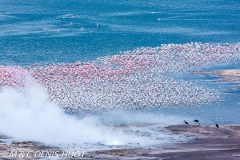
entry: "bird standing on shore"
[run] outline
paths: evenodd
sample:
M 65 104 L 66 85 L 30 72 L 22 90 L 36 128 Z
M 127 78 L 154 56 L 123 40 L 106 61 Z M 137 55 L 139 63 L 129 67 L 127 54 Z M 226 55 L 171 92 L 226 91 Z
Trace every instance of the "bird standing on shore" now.
M 195 119 L 197 120 L 192 121 L 199 124 L 200 126 L 200 124 L 199 120 Z
M 189 125 L 189 123 L 188 122 L 184 120 L 185 124 Z
M 215 123 L 216 127 L 219 128 L 219 125 Z

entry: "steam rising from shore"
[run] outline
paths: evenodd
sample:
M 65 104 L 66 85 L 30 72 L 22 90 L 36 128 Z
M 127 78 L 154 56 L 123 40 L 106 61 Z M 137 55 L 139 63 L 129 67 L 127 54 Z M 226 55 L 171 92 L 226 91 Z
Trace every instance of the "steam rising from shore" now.
M 102 115 L 91 115 L 80 118 L 75 115 L 69 115 L 63 109 L 48 101 L 48 97 L 47 90 L 39 85 L 35 84 L 27 85 L 24 90 L 17 90 L 10 87 L 5 87 L 1 89 L 0 96 L 0 115 L 1 119 L 0 128 L 0 132 L 5 135 L 14 137 L 18 140 L 37 141 L 54 144 L 59 143 L 74 143 L 78 144 L 89 143 L 115 144 L 112 142 L 120 142 L 116 145 L 142 141 L 140 137 L 128 135 L 118 128 L 119 129 L 108 127 L 102 124 L 105 122 L 115 124 L 117 120 L 122 123 L 152 123 L 161 122 L 165 123 L 168 119 L 172 122 L 181 122 L 182 118 L 180 117 L 155 116 L 150 114 L 139 113 L 135 114 L 130 112 L 126 114 L 122 114 L 122 112 L 106 113 Z M 161 134 L 164 138 L 167 135 Z
M 116 140 L 120 136 L 120 132 L 118 133 L 114 132 L 114 135 L 111 130 L 101 125 L 96 117 L 88 117 L 80 119 L 75 116 L 69 115 L 65 113 L 63 109 L 47 101 L 48 96 L 47 91 L 43 88 L 37 85 L 32 85 L 27 87 L 24 94 L 12 88 L 5 88 L 1 90 L 0 97 L 0 115 L 1 119 L 0 128 L 0 132 L 7 135 L 23 140 L 31 140 L 44 142 L 49 143 L 53 143 L 57 142 L 64 143 L 69 143 L 100 142 L 107 143 Z M 125 137 L 122 134 L 121 137 Z

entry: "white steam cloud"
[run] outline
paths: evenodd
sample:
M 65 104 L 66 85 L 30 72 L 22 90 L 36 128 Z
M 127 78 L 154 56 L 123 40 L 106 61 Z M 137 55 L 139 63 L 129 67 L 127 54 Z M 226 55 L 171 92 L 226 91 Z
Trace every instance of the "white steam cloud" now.
M 37 85 L 30 85 L 24 94 L 12 88 L 3 88 L 0 94 L 0 115 L 1 119 L 0 128 L 0 132 L 9 136 L 11 136 L 21 140 L 31 140 L 49 143 L 72 143 L 99 142 L 108 143 L 112 141 L 117 140 L 120 136 L 124 138 L 120 132 L 113 134 L 111 130 L 105 127 L 101 124 L 97 118 L 93 117 L 88 117 L 80 119 L 73 115 L 69 115 L 65 113 L 63 109 L 47 101 L 48 96 L 47 91 L 43 88 Z
M 27 86 L 24 90 L 20 91 L 9 87 L 5 87 L 0 90 L 0 133 L 13 137 L 21 141 L 36 141 L 53 144 L 60 143 L 74 143 L 78 144 L 89 143 L 94 143 L 113 144 L 116 142 L 120 142 L 117 144 L 126 144 L 131 142 L 138 143 L 142 137 L 136 137 L 136 135 L 130 135 L 119 129 L 102 124 L 109 122 L 113 124 L 119 123 L 161 123 L 165 125 L 176 124 L 184 120 L 180 117 L 178 117 L 159 115 L 154 115 L 150 113 L 119 112 L 111 113 L 107 113 L 100 115 L 85 115 L 81 118 L 74 115 L 66 114 L 63 109 L 48 101 L 48 97 L 47 90 L 36 84 L 32 84 Z

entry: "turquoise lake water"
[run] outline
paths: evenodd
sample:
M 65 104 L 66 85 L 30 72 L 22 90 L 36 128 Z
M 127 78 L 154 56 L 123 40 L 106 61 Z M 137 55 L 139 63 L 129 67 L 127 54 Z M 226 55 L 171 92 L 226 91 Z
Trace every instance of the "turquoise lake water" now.
M 15 0 L 0 0 L 0 64 L 9 66 L 16 65 L 24 66 L 36 63 L 68 63 L 78 61 L 89 61 L 97 59 L 98 57 L 117 54 L 121 51 L 132 50 L 138 47 L 154 47 L 164 44 L 174 43 L 175 44 L 181 44 L 193 42 L 232 43 L 240 42 L 240 0 L 201 0 L 197 1 L 193 0 L 180 1 L 176 0 L 165 1 L 161 0 L 145 0 L 141 1 L 131 0 L 125 0 L 117 1 L 107 0 L 103 1 L 99 0 L 38 0 L 40 1 L 30 0 L 21 1 Z M 179 75 L 178 79 L 182 77 L 194 81 L 200 85 L 205 85 L 221 91 L 221 102 L 218 104 L 200 107 L 188 108 L 164 108 L 154 112 L 154 114 L 164 113 L 165 114 L 186 116 L 196 118 L 205 123 L 210 124 L 216 122 L 222 124 L 227 124 L 240 123 L 240 94 L 239 90 L 233 91 L 228 91 L 229 88 L 238 87 L 231 83 L 212 82 L 219 77 L 203 75 L 197 75 L 195 76 L 186 74 L 189 76 Z M 240 63 L 218 66 L 203 69 L 210 71 L 217 69 L 232 69 L 240 67 Z M 153 112 L 151 111 L 140 111 L 143 112 Z

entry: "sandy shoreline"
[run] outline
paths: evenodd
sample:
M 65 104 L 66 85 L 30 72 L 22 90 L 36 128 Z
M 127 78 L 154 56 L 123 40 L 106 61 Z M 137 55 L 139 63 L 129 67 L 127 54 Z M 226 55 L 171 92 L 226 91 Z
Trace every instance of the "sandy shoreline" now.
M 220 126 L 219 129 L 214 126 L 198 125 L 173 125 L 163 128 L 159 128 L 160 130 L 164 129 L 164 130 L 168 131 L 169 135 L 180 135 L 187 137 L 189 140 L 186 142 L 173 143 L 159 144 L 153 145 L 146 147 L 142 147 L 114 149 L 102 149 L 87 151 L 83 158 L 61 158 L 64 159 L 162 159 L 167 160 L 176 159 L 187 160 L 198 159 L 205 160 L 220 159 L 218 160 L 229 159 L 234 160 L 240 159 L 240 125 L 230 125 Z M 27 151 L 46 150 L 57 150 L 62 151 L 58 148 L 50 147 L 40 143 L 32 142 L 15 142 L 11 144 L 7 145 L 2 141 L 0 144 L 0 151 L 1 155 L 4 151 L 17 150 Z M 33 155 L 29 155 L 33 157 L 30 159 L 34 159 Z M 14 159 L 12 158 L 5 158 L 3 159 Z M 3 141 L 5 139 L 0 139 Z

